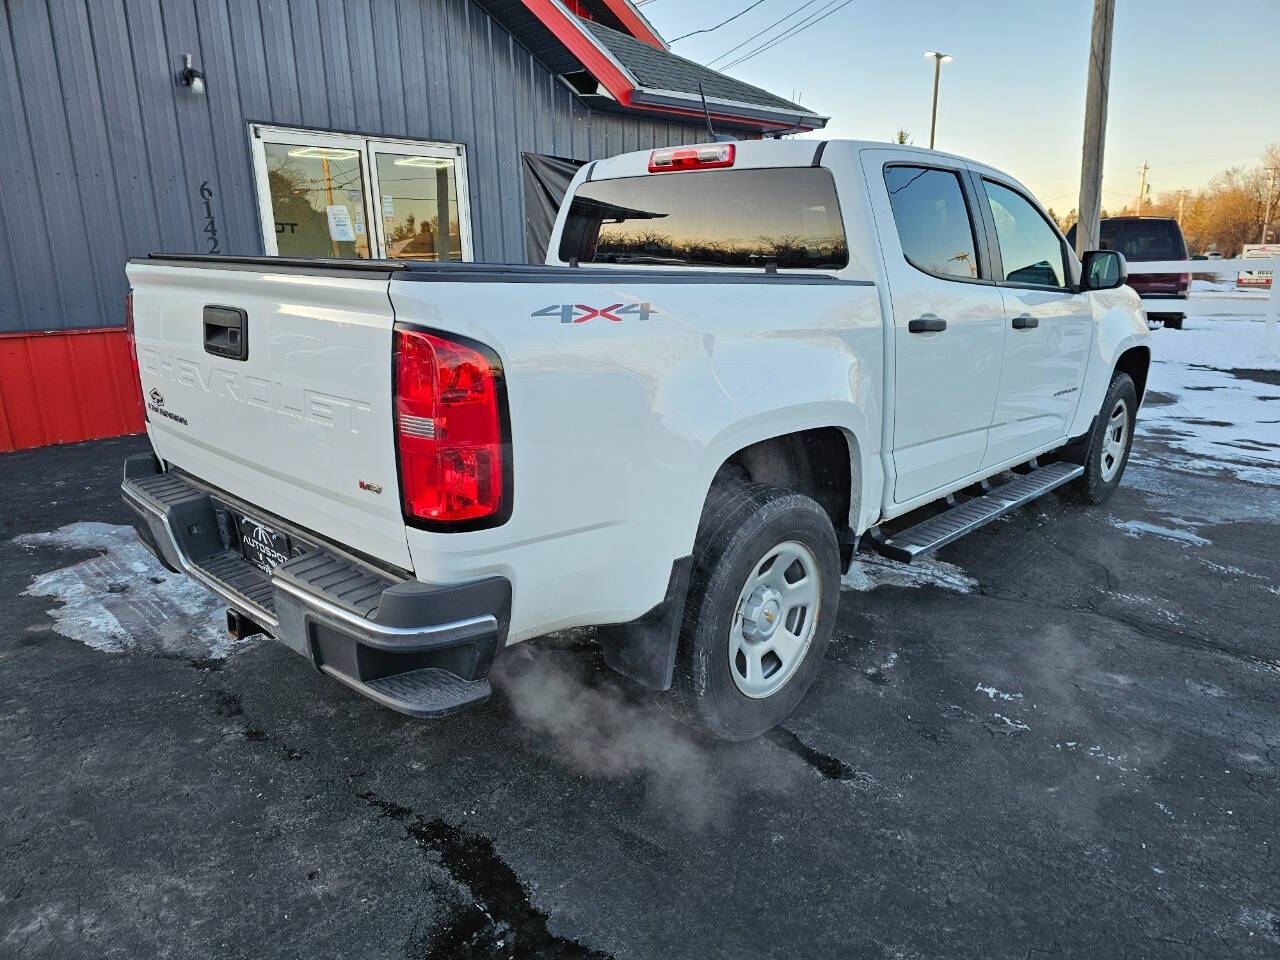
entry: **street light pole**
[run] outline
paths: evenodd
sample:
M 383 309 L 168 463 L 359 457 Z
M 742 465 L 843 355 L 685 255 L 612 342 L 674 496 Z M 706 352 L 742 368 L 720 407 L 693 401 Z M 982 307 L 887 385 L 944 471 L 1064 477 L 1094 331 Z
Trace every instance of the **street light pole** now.
M 938 96 L 940 79 L 940 67 L 943 62 L 951 62 L 954 58 L 944 53 L 932 51 L 926 51 L 923 56 L 935 58 L 935 73 L 934 77 L 932 111 L 929 147 L 933 150 L 935 141 Z

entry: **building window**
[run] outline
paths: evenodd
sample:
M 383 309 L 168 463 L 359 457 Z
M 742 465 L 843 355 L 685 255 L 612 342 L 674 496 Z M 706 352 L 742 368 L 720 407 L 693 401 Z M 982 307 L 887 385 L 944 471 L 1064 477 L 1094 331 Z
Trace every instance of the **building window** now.
M 464 146 L 453 144 L 374 138 L 254 124 L 249 127 L 265 253 L 293 257 L 374 258 L 469 261 L 473 258 Z

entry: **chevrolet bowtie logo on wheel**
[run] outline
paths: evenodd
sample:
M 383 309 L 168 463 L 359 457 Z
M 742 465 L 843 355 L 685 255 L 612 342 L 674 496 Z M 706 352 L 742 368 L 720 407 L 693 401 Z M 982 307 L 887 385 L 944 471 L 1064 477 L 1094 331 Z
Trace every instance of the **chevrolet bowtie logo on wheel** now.
M 533 312 L 530 317 L 535 318 L 556 316 L 561 324 L 582 324 L 598 318 L 615 323 L 623 323 L 626 316 L 636 316 L 641 321 L 647 321 L 656 312 L 648 302 L 630 303 L 631 304 L 616 303 L 600 308 L 582 304 L 553 304 Z

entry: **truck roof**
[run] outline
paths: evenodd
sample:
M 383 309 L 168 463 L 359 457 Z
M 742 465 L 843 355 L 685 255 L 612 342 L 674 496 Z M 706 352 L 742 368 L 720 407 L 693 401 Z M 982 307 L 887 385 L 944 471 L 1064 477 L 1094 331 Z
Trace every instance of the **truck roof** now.
M 856 152 L 867 148 L 900 152 L 905 156 L 937 159 L 942 157 L 985 166 L 980 161 L 918 146 L 865 140 L 808 138 L 804 139 L 770 139 L 733 141 L 736 152 L 734 168 L 756 168 L 774 166 L 806 166 L 813 163 L 818 150 L 836 144 L 847 146 Z M 595 161 L 591 166 L 589 178 L 593 180 L 607 179 L 648 173 L 648 159 L 655 150 L 645 149 Z M 711 145 L 710 140 L 702 143 L 679 145 L 669 148 L 659 147 L 658 150 Z
M 882 142 L 868 140 L 807 138 L 799 139 L 740 140 L 733 142 L 736 152 L 733 169 L 808 166 L 818 161 L 820 148 L 824 153 L 835 144 L 857 153 L 866 148 L 900 153 L 905 160 L 915 159 L 928 163 L 943 158 L 970 164 L 1012 181 L 1028 193 L 1027 188 L 1009 174 L 975 159 L 913 145 Z M 595 161 L 586 167 L 585 179 L 598 180 L 649 175 L 648 162 L 655 150 L 646 149 Z M 713 145 L 709 142 L 683 145 L 658 150 Z

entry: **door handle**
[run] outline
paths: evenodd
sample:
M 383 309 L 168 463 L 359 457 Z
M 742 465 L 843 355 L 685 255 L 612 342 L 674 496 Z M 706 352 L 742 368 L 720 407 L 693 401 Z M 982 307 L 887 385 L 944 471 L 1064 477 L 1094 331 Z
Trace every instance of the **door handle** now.
M 1027 315 L 1012 318 L 1012 327 L 1015 329 L 1030 329 L 1038 327 L 1038 318 Z
M 939 332 L 944 331 L 947 325 L 946 321 L 931 314 L 926 314 L 921 317 L 909 321 L 908 326 L 909 332 L 914 333 Z
M 203 310 L 204 350 L 209 354 L 235 360 L 246 360 L 248 351 L 247 314 L 243 309 L 224 306 L 206 305 Z

